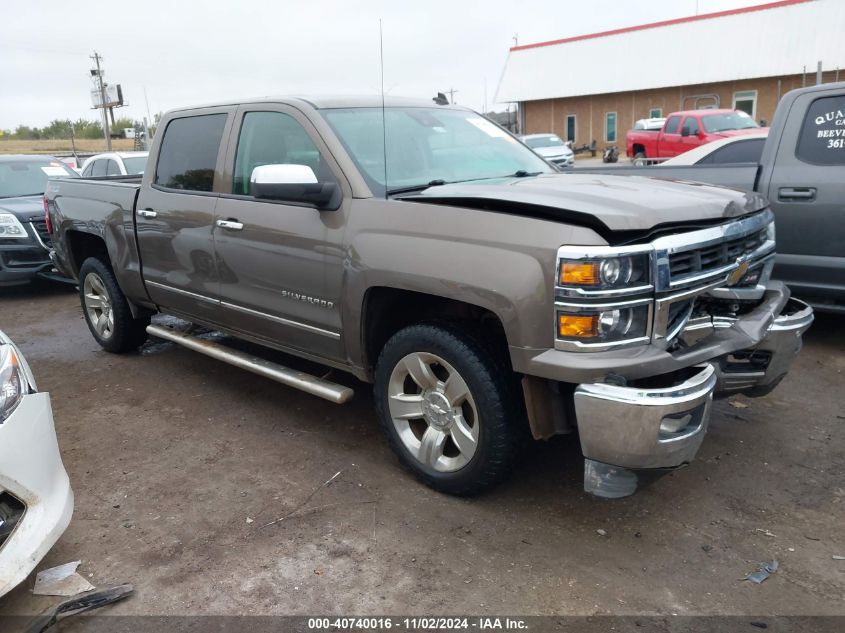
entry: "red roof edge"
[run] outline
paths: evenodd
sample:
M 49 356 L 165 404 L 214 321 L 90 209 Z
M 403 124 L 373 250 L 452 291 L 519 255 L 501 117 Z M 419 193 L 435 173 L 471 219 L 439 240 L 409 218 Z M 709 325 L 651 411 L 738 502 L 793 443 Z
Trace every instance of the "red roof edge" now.
M 810 2 L 815 0 L 780 0 L 773 2 L 706 14 L 685 17 L 600 32 L 554 40 L 511 47 L 510 52 L 561 44 L 590 39 L 649 29 L 702 20 L 728 16 L 778 8 Z

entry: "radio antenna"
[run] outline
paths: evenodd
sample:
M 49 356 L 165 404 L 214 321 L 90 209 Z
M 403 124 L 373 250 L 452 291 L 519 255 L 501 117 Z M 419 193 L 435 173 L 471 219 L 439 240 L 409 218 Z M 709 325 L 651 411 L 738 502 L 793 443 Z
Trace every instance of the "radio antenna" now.
M 387 190 L 388 186 L 387 171 L 386 132 L 385 96 L 384 87 L 384 67 L 383 44 L 382 21 L 383 20 L 379 19 L 380 60 L 381 99 L 382 113 L 382 124 L 384 171 L 385 198 L 387 198 Z

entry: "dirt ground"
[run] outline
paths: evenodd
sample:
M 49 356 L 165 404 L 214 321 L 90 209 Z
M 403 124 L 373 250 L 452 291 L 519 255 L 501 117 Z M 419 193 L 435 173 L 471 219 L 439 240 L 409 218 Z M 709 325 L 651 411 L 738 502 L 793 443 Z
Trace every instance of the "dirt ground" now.
M 39 568 L 82 559 L 80 571 L 96 585 L 133 582 L 138 595 L 109 609 L 112 614 L 711 614 L 845 614 L 845 562 L 831 557 L 845 554 L 845 379 L 845 320 L 822 315 L 805 337 L 805 348 L 786 381 L 766 399 L 718 401 L 707 437 L 696 462 L 624 500 L 601 502 L 581 490 L 582 463 L 577 442 L 568 437 L 536 445 L 508 483 L 477 499 L 458 499 L 440 495 L 420 485 L 398 467 L 375 423 L 370 388 L 352 378 L 340 378 L 357 389 L 353 402 L 339 407 L 167 343 L 150 341 L 138 355 L 114 356 L 100 350 L 86 329 L 74 290 L 65 287 L 41 286 L 0 294 L 0 326 L 19 344 L 31 364 L 41 388 L 50 392 L 63 456 L 77 496 L 73 523 Z M 0 601 L 0 614 L 31 614 L 56 601 L 31 595 L 33 577 Z M 772 557 L 780 562 L 779 571 L 761 586 L 739 580 Z M 314 493 L 305 507 L 277 524 L 264 526 L 300 507 Z

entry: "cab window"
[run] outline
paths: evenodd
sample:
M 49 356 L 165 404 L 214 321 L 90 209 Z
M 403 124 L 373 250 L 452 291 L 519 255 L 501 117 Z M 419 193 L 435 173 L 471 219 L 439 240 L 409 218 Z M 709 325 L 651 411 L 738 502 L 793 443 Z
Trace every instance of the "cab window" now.
M 742 163 L 755 163 L 759 162 L 765 142 L 763 138 L 735 141 L 711 152 L 709 155 L 700 160 L 697 164 L 719 164 Z
M 102 159 L 94 161 L 92 169 L 91 175 L 95 177 L 102 176 L 106 176 L 106 165 L 107 161 Z
M 700 132 L 698 121 L 695 117 L 690 116 L 685 119 L 683 124 L 682 129 L 688 129 L 688 134 L 691 136 L 697 136 Z
M 671 116 L 667 121 L 664 130 L 664 134 L 675 134 L 679 133 L 679 124 L 682 117 L 675 115 L 677 116 Z
M 253 171 L 257 166 L 276 164 L 291 164 L 304 165 L 311 168 L 319 182 L 335 182 L 334 178 L 318 148 L 301 124 L 288 114 L 277 112 L 246 112 L 243 118 L 235 158 L 232 193 L 238 195 L 250 195 L 250 179 Z
M 802 125 L 796 151 L 797 158 L 803 162 L 818 165 L 845 165 L 845 95 L 817 98 L 809 107 Z
M 116 161 L 111 159 L 107 161 L 106 175 L 109 176 L 121 175 L 120 169 Z
M 178 118 L 171 120 L 166 129 L 161 144 L 154 180 L 154 184 L 167 188 L 203 192 L 212 192 L 214 176 L 221 141 L 227 117 L 225 113 Z

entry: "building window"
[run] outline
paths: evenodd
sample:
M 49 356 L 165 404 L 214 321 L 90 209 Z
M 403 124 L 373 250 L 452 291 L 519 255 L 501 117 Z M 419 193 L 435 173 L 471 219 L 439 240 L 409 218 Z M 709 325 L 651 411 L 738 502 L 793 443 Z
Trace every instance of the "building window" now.
M 576 114 L 571 114 L 566 116 L 566 140 L 568 141 L 575 142 L 576 138 Z
M 649 118 L 662 118 L 662 108 L 652 108 L 649 113 Z
M 756 118 L 757 92 L 756 90 L 752 91 L 743 91 L 734 93 L 733 102 L 733 108 L 745 112 L 753 118 Z
M 605 137 L 607 142 L 616 142 L 617 133 L 616 129 L 617 125 L 617 112 L 607 112 L 606 115 L 606 126 L 605 124 L 606 133 Z

